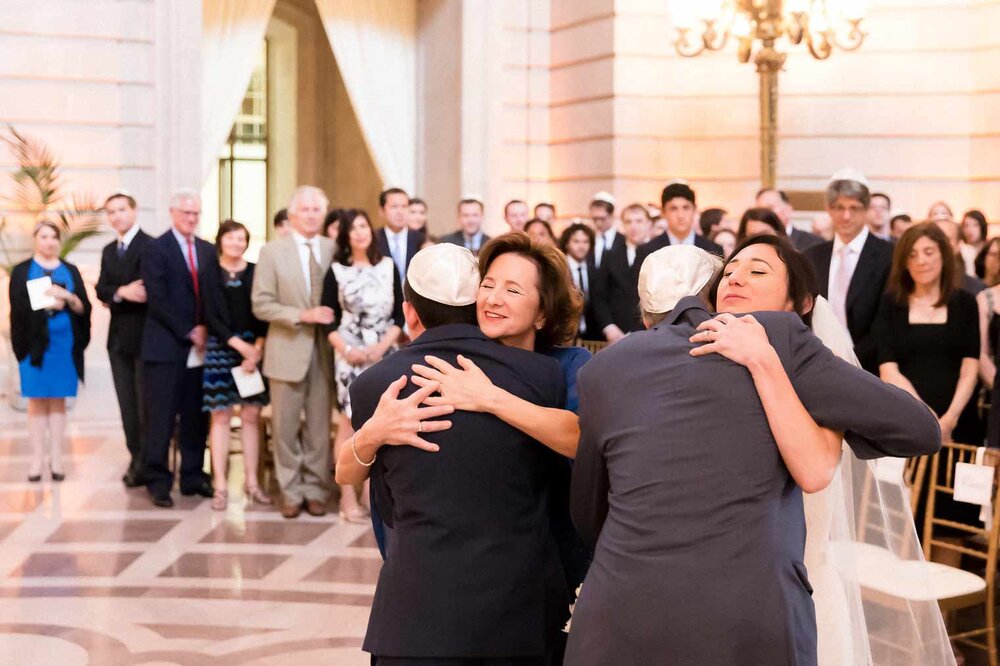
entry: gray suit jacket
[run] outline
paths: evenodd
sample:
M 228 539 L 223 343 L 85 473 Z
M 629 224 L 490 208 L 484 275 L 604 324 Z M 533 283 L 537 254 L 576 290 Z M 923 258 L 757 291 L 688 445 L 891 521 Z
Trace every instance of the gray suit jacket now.
M 582 539 L 595 547 L 595 555 L 575 608 L 565 664 L 816 664 L 815 614 L 803 561 L 805 528 L 801 494 L 782 461 L 749 371 L 721 356 L 691 357 L 689 338 L 698 324 L 711 316 L 696 298 L 688 297 L 655 329 L 632 334 L 595 357 L 578 375 L 581 439 L 574 467 L 571 496 L 572 514 Z M 756 312 L 805 406 L 821 425 L 843 431 L 856 454 L 865 459 L 881 455 L 912 456 L 934 453 L 940 446 L 940 430 L 932 412 L 909 395 L 836 358 L 793 314 Z
M 263 374 L 269 378 L 289 382 L 300 382 L 305 378 L 313 352 L 318 351 L 322 367 L 332 375 L 333 355 L 329 345 L 314 325 L 299 322 L 300 311 L 312 307 L 295 240 L 289 235 L 267 243 L 261 251 L 255 271 L 252 292 L 252 307 L 254 315 L 262 321 L 269 323 L 265 344 Z M 334 245 L 332 240 L 318 236 L 321 260 L 320 267 L 324 272 L 330 269 Z

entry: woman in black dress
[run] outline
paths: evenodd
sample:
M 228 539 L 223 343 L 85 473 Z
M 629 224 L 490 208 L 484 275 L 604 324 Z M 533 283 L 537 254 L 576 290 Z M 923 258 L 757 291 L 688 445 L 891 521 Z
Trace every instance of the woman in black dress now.
M 240 396 L 232 372 L 238 366 L 248 373 L 257 371 L 268 326 L 253 316 L 251 309 L 251 291 L 255 265 L 242 259 L 250 240 L 249 232 L 245 226 L 232 220 L 226 220 L 220 225 L 216 239 L 220 270 L 205 312 L 210 334 L 206 349 L 203 377 L 203 411 L 211 414 L 210 446 L 211 450 L 214 494 L 212 504 L 214 510 L 226 510 L 228 497 L 228 461 L 230 445 L 230 424 L 234 405 L 240 405 L 241 435 L 245 476 L 245 495 L 252 502 L 271 504 L 272 500 L 260 487 L 257 475 L 259 456 L 259 418 L 261 407 L 269 402 L 267 391 L 250 396 Z
M 975 297 L 957 287 L 960 276 L 954 261 L 948 240 L 934 223 L 924 223 L 913 226 L 904 233 L 895 249 L 888 289 L 881 302 L 876 324 L 880 376 L 885 381 L 900 387 L 922 400 L 938 415 L 944 440 L 972 444 L 982 444 L 983 431 L 972 396 L 976 387 L 980 352 L 979 316 Z

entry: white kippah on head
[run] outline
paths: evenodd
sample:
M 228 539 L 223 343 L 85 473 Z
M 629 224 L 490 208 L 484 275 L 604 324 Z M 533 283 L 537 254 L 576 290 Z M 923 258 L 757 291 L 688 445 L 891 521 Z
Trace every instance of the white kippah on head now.
M 832 175 L 829 182 L 841 181 L 842 180 L 858 182 L 868 188 L 869 186 L 867 179 L 859 170 L 847 167 L 839 170 Z
M 482 197 L 478 194 L 474 193 L 465 193 L 460 197 L 460 201 L 472 201 L 477 203 L 484 207 L 484 201 Z
M 476 302 L 480 278 L 477 260 L 469 249 L 450 243 L 442 243 L 422 249 L 414 255 L 407 270 L 406 281 L 417 294 L 432 301 L 449 306 L 466 306 Z
M 644 261 L 641 268 L 638 282 L 639 302 L 643 311 L 656 314 L 668 312 L 674 308 L 679 300 L 687 296 L 697 295 L 706 285 L 721 265 L 721 260 L 701 249 L 690 245 L 670 245 L 650 254 Z
M 616 207 L 616 201 L 612 194 L 606 191 L 600 191 L 593 195 L 592 201 L 598 201 L 606 203 L 613 207 Z

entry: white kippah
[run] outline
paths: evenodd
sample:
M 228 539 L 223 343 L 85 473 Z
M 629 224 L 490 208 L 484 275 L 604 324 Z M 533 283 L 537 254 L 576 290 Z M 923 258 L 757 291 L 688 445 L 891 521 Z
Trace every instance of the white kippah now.
M 606 203 L 613 207 L 616 207 L 616 201 L 612 194 L 606 191 L 600 191 L 593 195 L 592 201 L 598 201 Z
M 651 313 L 666 313 L 673 309 L 683 297 L 699 294 L 721 265 L 721 260 L 699 248 L 689 245 L 670 245 L 651 254 L 643 261 L 638 281 L 639 300 L 642 310 Z
M 853 181 L 869 187 L 867 179 L 859 170 L 847 167 L 839 170 L 832 175 L 830 179 L 830 183 L 841 180 Z
M 478 203 L 485 208 L 484 199 L 478 194 L 474 193 L 465 193 L 460 197 L 460 201 L 473 201 Z
M 406 281 L 417 294 L 432 301 L 449 306 L 466 306 L 476 302 L 480 278 L 477 260 L 469 249 L 450 243 L 442 243 L 419 250 L 413 257 L 407 270 Z

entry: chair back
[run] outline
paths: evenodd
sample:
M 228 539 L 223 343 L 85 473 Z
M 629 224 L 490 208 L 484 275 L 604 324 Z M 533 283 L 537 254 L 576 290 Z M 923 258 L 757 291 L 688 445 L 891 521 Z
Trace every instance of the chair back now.
M 584 348 L 593 355 L 595 355 L 602 350 L 607 347 L 609 343 L 606 341 L 591 340 L 577 339 L 574 345 Z
M 925 483 L 928 464 L 930 456 L 921 456 L 907 459 L 904 468 L 904 483 L 910 490 L 910 508 L 914 515 L 916 515 L 922 491 Z
M 956 465 L 960 463 L 975 463 L 978 446 L 946 442 L 932 460 L 931 471 L 927 482 L 928 490 L 923 535 L 923 545 L 925 557 L 929 562 L 932 548 L 953 551 L 985 563 L 985 577 L 988 590 L 992 590 L 996 576 L 997 546 L 1000 529 L 1000 486 L 996 473 L 993 478 L 992 499 L 992 524 L 988 529 L 976 518 L 967 521 L 954 516 L 941 517 L 943 506 L 940 499 L 953 497 L 955 489 Z M 1000 449 L 986 449 L 982 464 L 995 468 L 1000 466 Z M 941 538 L 941 531 L 946 528 L 967 536 L 960 540 Z

